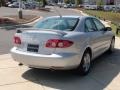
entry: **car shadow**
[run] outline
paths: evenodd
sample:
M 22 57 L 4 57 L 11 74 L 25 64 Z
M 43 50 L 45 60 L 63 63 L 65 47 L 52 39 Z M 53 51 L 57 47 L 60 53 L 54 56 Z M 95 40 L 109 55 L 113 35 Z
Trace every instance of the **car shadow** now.
M 23 73 L 22 77 L 27 80 L 37 84 L 42 85 L 46 88 L 50 87 L 51 88 L 62 90 L 102 90 L 108 86 L 115 77 L 119 74 L 120 70 L 120 51 L 119 49 L 115 49 L 115 52 L 111 54 L 105 53 L 93 61 L 92 69 L 90 73 L 87 76 L 83 77 L 76 74 L 70 71 L 52 71 L 48 70 L 34 69 L 30 69 L 27 71 Z

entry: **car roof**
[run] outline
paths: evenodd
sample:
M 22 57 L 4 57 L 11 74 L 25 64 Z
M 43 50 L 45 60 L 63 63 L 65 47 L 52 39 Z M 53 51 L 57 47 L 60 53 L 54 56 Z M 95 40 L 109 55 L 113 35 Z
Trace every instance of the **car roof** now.
M 66 15 L 62 16 L 62 17 L 67 18 L 80 18 L 80 16 L 75 16 L 71 15 L 67 16 L 69 15 L 64 16 Z M 49 18 L 59 18 L 61 16 L 49 16 L 51 17 L 46 17 Z
M 96 18 L 92 16 L 87 16 L 79 15 L 81 16 L 77 15 L 64 15 L 61 17 L 68 18 L 77 18 L 81 19 L 82 18 L 89 18 L 87 17 Z M 61 16 L 49 16 L 51 17 L 46 17 L 49 18 L 57 18 Z

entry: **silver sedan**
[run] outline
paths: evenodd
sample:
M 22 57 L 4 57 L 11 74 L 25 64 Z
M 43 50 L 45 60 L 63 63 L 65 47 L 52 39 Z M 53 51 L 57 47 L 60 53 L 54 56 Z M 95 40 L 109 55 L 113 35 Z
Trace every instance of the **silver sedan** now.
M 11 50 L 11 53 L 14 60 L 28 66 L 29 67 L 33 68 L 48 69 L 63 70 L 76 69 L 77 72 L 82 75 L 86 75 L 90 71 L 91 65 L 91 61 L 102 54 L 107 51 L 112 52 L 114 49 L 115 37 L 110 27 L 105 27 L 97 18 L 89 16 L 51 16 L 53 17 L 49 17 L 37 22 L 35 26 L 32 28 L 26 28 L 28 29 L 23 28 L 23 32 L 19 30 L 15 35 L 14 38 L 14 46 Z

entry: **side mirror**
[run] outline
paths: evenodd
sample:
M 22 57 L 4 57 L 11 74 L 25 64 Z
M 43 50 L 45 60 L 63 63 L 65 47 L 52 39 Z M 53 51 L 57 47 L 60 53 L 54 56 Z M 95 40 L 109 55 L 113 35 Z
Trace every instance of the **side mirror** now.
M 112 31 L 112 28 L 110 27 L 105 27 L 104 31 Z
M 17 33 L 22 33 L 22 31 L 21 30 L 17 30 L 16 34 Z

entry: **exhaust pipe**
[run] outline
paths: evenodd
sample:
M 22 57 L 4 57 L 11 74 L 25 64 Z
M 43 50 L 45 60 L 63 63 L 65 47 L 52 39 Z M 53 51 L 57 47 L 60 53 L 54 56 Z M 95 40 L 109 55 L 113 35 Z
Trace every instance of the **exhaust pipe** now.
M 23 64 L 21 63 L 17 64 L 20 66 L 23 66 Z
M 64 68 L 62 67 L 56 67 L 52 66 L 53 67 L 49 68 L 51 71 L 60 70 Z
M 22 33 L 22 31 L 21 30 L 17 30 L 16 34 L 17 33 Z
M 55 69 L 51 68 L 50 67 L 50 71 L 55 71 Z

